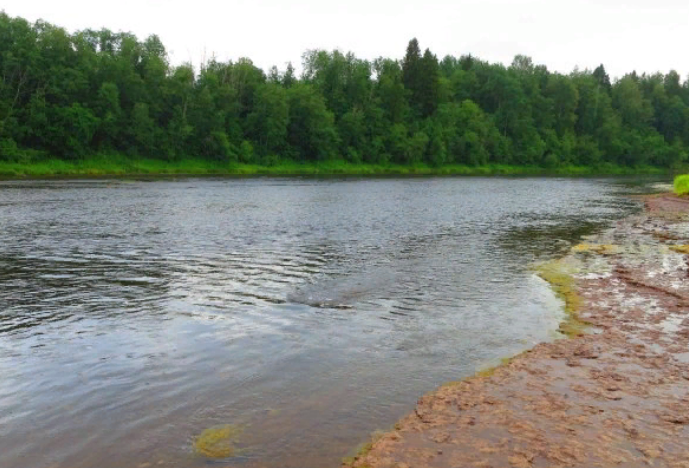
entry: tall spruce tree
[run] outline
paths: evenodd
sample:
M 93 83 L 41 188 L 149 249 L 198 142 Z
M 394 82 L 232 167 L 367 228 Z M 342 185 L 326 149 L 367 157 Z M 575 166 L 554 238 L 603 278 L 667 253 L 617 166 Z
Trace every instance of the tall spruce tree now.
M 420 94 L 422 76 L 423 70 L 421 53 L 418 40 L 415 38 L 409 42 L 405 56 L 402 63 L 402 79 L 404 86 L 408 92 L 410 106 L 414 111 L 419 112 Z
M 421 61 L 421 70 L 420 81 L 417 93 L 417 105 L 422 118 L 426 118 L 432 116 L 435 112 L 439 104 L 440 90 L 440 69 L 437 57 L 428 49 L 426 49 Z
M 609 75 L 607 73 L 603 64 L 601 64 L 594 70 L 593 75 L 595 77 L 602 89 L 610 95 L 612 90 L 612 86 Z

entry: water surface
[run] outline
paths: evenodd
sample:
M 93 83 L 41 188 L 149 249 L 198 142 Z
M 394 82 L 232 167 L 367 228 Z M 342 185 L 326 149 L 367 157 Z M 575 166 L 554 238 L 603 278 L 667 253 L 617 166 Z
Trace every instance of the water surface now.
M 211 465 L 310 468 L 333 467 L 372 431 L 389 427 L 412 408 L 419 396 L 447 381 L 461 379 L 498 358 L 554 338 L 561 310 L 550 289 L 528 269 L 531 263 L 561 254 L 574 240 L 640 208 L 637 202 L 621 196 L 639 188 L 617 180 L 434 178 L 397 180 L 193 179 L 147 181 L 25 181 L 0 183 L 0 467 L 122 468 L 144 466 L 203 467 L 210 461 L 192 453 L 192 439 L 210 426 L 236 424 L 245 430 L 236 442 L 237 456 Z

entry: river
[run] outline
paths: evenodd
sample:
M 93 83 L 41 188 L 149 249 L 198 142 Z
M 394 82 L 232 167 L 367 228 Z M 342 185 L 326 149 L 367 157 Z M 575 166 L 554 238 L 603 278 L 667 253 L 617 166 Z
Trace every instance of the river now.
M 333 468 L 373 431 L 390 427 L 413 407 L 418 397 L 447 381 L 460 379 L 501 358 L 555 337 L 562 308 L 546 284 L 532 273 L 529 265 L 561 254 L 575 241 L 639 209 L 639 203 L 622 195 L 645 189 L 643 183 L 622 179 L 486 178 L 351 179 L 178 179 L 160 180 L 0 181 L 0 468 L 105 468 L 234 466 L 276 468 Z M 241 428 L 234 458 L 211 461 L 193 452 L 193 441 L 203 430 L 228 424 Z

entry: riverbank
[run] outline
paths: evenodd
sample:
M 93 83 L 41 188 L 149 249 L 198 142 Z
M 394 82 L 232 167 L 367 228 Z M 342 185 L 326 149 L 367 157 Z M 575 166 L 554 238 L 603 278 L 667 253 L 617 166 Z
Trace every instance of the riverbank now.
M 658 175 L 669 174 L 667 169 L 649 166 L 629 167 L 606 164 L 599 166 L 563 166 L 552 168 L 534 166 L 488 165 L 481 166 L 447 165 L 435 167 L 422 164 L 416 165 L 394 165 L 354 164 L 341 161 L 302 164 L 290 162 L 267 166 L 218 162 L 196 159 L 189 159 L 171 162 L 149 159 L 129 159 L 120 157 L 108 158 L 103 157 L 71 162 L 58 159 L 23 163 L 0 162 L 0 178 L 10 179 L 66 177 L 100 177 L 115 176 L 122 177 L 179 175 L 256 176 L 326 176 L 330 175 L 349 176 L 413 176 L 436 175 L 440 176 L 459 175 L 476 176 L 499 175 L 547 175 L 570 176 L 619 175 Z
M 689 200 L 667 195 L 647 198 L 645 213 L 620 221 L 614 228 L 585 240 L 562 259 L 539 267 L 542 278 L 549 280 L 562 300 L 570 317 L 562 329 L 572 338 L 542 344 L 499 367 L 461 382 L 449 384 L 420 399 L 415 410 L 344 466 L 359 468 L 477 467 L 488 468 L 648 466 L 689 467 L 689 288 L 688 272 L 689 236 Z

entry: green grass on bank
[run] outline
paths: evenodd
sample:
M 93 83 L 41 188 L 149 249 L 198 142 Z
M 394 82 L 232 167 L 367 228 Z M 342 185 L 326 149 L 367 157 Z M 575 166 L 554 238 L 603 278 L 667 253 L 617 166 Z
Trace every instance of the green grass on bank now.
M 684 195 L 689 195 L 689 175 L 680 175 L 675 178 L 674 183 L 674 190 L 676 194 L 681 196 Z
M 70 162 L 56 159 L 25 163 L 0 162 L 0 176 L 7 178 L 80 177 L 153 175 L 228 175 L 249 176 L 260 175 L 287 176 L 350 175 L 354 176 L 397 175 L 559 175 L 578 176 L 601 175 L 667 174 L 668 170 L 649 166 L 635 167 L 627 167 L 612 165 L 603 165 L 595 167 L 581 166 L 565 166 L 554 168 L 546 168 L 534 166 L 489 165 L 481 166 L 447 165 L 436 167 L 424 165 L 391 165 L 353 164 L 342 161 L 333 161 L 314 163 L 304 163 L 286 162 L 268 166 L 216 162 L 198 159 L 187 159 L 171 162 L 149 159 L 131 159 L 120 157 L 102 157 Z

